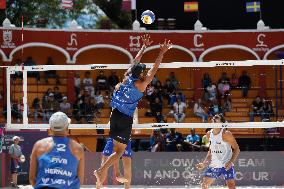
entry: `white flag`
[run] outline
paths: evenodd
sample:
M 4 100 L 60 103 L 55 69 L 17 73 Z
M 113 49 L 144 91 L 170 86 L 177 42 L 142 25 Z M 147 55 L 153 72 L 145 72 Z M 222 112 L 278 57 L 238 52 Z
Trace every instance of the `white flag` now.
M 136 10 L 136 0 L 131 0 L 131 8 L 132 10 Z

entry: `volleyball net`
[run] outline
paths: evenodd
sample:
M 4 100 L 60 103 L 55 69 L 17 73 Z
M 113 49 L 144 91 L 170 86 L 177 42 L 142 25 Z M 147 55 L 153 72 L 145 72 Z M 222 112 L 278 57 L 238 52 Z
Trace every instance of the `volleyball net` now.
M 282 76 L 284 60 L 248 60 L 244 61 L 222 61 L 200 62 L 174 62 L 161 64 L 156 78 L 161 81 L 162 85 L 155 83 L 147 89 L 145 96 L 139 106 L 136 121 L 132 128 L 139 129 L 178 128 L 212 128 L 216 127 L 237 128 L 267 128 L 284 127 L 284 111 L 283 80 Z M 54 99 L 54 92 L 45 92 L 50 88 L 58 87 L 63 96 L 68 96 L 68 82 L 74 82 L 72 78 L 67 79 L 67 72 L 71 72 L 81 79 L 81 90 L 75 95 L 68 114 L 73 119 L 69 129 L 109 129 L 108 120 L 110 114 L 109 101 L 111 97 L 111 88 L 97 87 L 96 77 L 101 73 L 108 77 L 112 72 L 116 71 L 116 75 L 121 78 L 124 72 L 129 68 L 129 64 L 95 64 L 91 65 L 49 65 L 27 66 L 6 66 L 6 98 L 7 102 L 6 115 L 6 129 L 10 130 L 29 129 L 49 129 L 48 119 L 52 112 L 60 108 L 60 103 L 58 108 L 50 106 L 49 96 Z M 104 98 L 104 106 L 97 111 L 87 114 L 80 112 L 80 104 L 85 103 L 84 99 L 76 100 L 87 94 L 96 104 L 96 98 L 92 98 L 97 90 L 101 91 Z M 38 74 L 45 78 L 45 72 L 56 71 L 60 78 L 61 83 L 59 85 L 54 82 L 46 84 L 43 79 L 37 80 Z M 211 122 L 209 118 L 218 113 L 222 113 L 228 122 L 220 124 Z M 194 109 L 195 103 L 202 98 L 202 108 L 206 116 L 198 116 Z M 247 90 L 240 83 L 240 77 L 247 74 L 251 78 L 251 83 Z M 252 105 L 257 96 L 260 96 L 262 106 L 260 110 L 253 110 Z M 163 107 L 161 113 L 153 112 L 156 100 Z M 88 76 L 93 82 L 87 86 L 83 84 L 83 79 Z M 147 68 L 151 68 L 153 64 L 147 62 Z M 49 108 L 43 108 L 43 100 Z M 206 79 L 203 75 L 208 75 L 211 79 Z M 181 103 L 185 104 L 184 108 L 179 107 Z M 181 102 L 175 105 L 179 98 Z M 16 74 L 20 78 L 15 78 Z

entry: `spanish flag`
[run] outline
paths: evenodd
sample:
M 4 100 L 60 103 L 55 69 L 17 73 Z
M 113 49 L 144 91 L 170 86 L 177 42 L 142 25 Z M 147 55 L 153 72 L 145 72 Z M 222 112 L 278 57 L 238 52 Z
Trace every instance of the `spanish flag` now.
M 6 0 L 0 0 L 0 9 L 6 9 Z
M 184 2 L 184 12 L 197 12 L 198 10 L 198 2 Z

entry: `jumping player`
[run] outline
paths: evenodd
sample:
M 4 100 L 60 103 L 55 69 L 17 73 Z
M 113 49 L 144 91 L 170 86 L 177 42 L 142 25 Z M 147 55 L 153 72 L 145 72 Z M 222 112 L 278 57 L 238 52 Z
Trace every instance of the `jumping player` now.
M 32 152 L 30 162 L 30 169 L 29 176 L 30 184 L 36 189 L 67 189 L 65 188 L 79 189 L 83 183 L 84 179 L 84 151 L 82 146 L 78 143 L 72 140 L 67 137 L 70 120 L 65 113 L 61 112 L 56 112 L 50 117 L 49 122 L 50 128 L 53 136 L 37 141 L 34 146 Z
M 133 115 L 138 103 L 143 96 L 143 92 L 145 91 L 147 86 L 152 80 L 157 71 L 159 66 L 162 61 L 164 54 L 170 49 L 172 44 L 166 39 L 163 44 L 160 44 L 160 51 L 158 56 L 152 68 L 148 72 L 145 77 L 143 72 L 146 68 L 145 64 L 138 63 L 142 56 L 144 47 L 146 43 L 151 43 L 148 35 L 146 35 L 143 42 L 143 46 L 141 50 L 136 57 L 132 66 L 128 70 L 125 75 L 123 82 L 118 85 L 111 101 L 112 113 L 110 119 L 110 136 L 114 141 L 114 150 L 113 152 L 102 165 L 99 169 L 94 171 L 94 175 L 96 176 L 97 180 L 97 186 L 100 186 L 105 179 L 107 172 L 108 168 L 114 164 L 123 154 L 128 143 L 131 135 L 132 126 L 133 122 Z
M 208 166 L 205 172 L 202 184 L 202 189 L 208 189 L 210 185 L 214 183 L 215 179 L 223 175 L 227 185 L 229 189 L 236 189 L 235 182 L 235 176 L 234 165 L 233 163 L 237 158 L 240 152 L 239 147 L 234 137 L 231 132 L 223 128 L 214 128 L 207 132 L 207 137 L 209 138 L 210 144 L 208 153 L 205 159 L 202 163 L 197 164 L 196 167 L 200 170 L 202 170 Z M 225 122 L 224 116 L 216 114 L 212 119 L 212 123 L 218 123 Z
M 121 174 L 119 168 L 119 160 L 113 164 L 116 178 L 117 181 L 123 183 L 124 183 L 125 189 L 130 189 L 132 173 L 131 170 L 131 162 L 132 154 L 131 145 L 131 141 L 130 139 L 125 150 L 122 156 L 122 160 L 124 169 L 124 175 Z M 106 161 L 109 156 L 113 153 L 113 149 L 114 145 L 113 140 L 112 138 L 108 138 L 104 149 L 102 155 L 102 164 Z

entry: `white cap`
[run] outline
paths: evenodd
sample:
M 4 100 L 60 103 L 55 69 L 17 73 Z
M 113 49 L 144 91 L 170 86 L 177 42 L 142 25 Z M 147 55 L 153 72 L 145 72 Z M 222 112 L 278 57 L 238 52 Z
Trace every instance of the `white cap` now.
M 18 136 L 14 136 L 13 139 L 13 141 L 18 140 L 16 139 L 20 140 L 20 137 Z
M 62 131 L 69 127 L 67 126 L 70 124 L 71 120 L 65 113 L 61 112 L 57 112 L 53 114 L 52 115 L 49 120 L 50 129 L 54 131 Z

